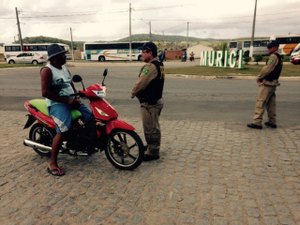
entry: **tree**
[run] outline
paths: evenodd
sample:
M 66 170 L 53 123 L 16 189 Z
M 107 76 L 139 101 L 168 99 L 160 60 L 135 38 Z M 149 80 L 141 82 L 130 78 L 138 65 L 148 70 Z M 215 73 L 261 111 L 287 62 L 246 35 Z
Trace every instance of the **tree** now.
M 262 61 L 263 57 L 262 55 L 255 55 L 254 58 L 254 63 L 255 61 L 257 66 L 258 64 L 258 62 Z

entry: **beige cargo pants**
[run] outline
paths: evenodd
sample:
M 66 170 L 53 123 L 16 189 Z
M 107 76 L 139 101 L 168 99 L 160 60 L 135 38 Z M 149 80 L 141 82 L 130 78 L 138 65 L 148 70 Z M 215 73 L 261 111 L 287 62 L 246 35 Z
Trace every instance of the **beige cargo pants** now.
M 160 128 L 159 119 L 160 114 L 163 107 L 163 100 L 161 99 L 154 105 L 150 105 L 147 103 L 142 103 L 141 106 L 142 123 L 143 123 L 144 134 L 146 142 L 147 142 L 148 148 L 146 153 L 149 154 L 155 155 L 159 155 L 160 146 L 161 140 L 161 132 Z
M 276 96 L 275 92 L 276 90 L 276 86 L 274 86 L 260 85 L 256 103 L 255 106 L 255 113 L 253 119 L 253 123 L 257 125 L 262 125 L 263 116 L 265 109 L 267 110 L 268 118 L 268 122 L 270 122 L 274 124 L 276 124 Z

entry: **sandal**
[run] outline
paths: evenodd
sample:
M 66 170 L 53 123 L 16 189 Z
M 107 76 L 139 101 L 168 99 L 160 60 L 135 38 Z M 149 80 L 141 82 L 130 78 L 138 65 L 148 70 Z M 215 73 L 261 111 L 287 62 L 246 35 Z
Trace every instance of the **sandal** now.
M 65 174 L 61 167 L 56 168 L 52 169 L 51 170 L 48 166 L 47 171 L 48 173 L 54 176 L 61 176 L 65 175 Z

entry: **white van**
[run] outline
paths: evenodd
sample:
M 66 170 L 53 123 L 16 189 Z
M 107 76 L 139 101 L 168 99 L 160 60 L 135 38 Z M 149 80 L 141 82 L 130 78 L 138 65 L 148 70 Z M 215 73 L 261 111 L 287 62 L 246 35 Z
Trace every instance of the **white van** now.
M 300 64 L 300 42 L 294 49 L 291 54 L 290 57 L 290 62 L 294 64 Z

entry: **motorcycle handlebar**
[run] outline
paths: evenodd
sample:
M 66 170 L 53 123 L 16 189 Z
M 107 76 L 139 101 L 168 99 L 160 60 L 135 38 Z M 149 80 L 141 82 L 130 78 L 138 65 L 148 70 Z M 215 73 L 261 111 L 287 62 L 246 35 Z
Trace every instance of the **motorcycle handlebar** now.
M 79 96 L 80 97 L 84 97 L 84 94 L 80 92 L 75 93 L 68 96 L 72 97 L 76 97 Z

